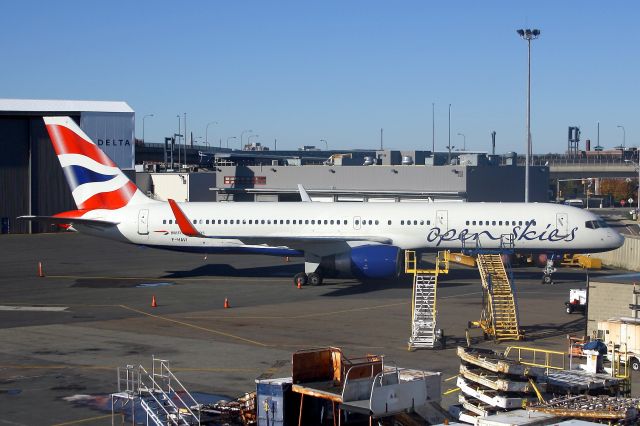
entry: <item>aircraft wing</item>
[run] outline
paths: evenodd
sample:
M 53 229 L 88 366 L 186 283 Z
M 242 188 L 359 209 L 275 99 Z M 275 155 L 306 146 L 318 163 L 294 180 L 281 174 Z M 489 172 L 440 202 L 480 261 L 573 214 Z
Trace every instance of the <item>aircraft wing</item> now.
M 37 216 L 29 215 L 27 216 L 21 216 L 16 219 L 40 222 L 58 225 L 74 225 L 74 224 L 104 228 L 112 227 L 118 225 L 118 222 L 114 222 L 95 219 L 89 219 L 74 217 L 52 216 Z
M 181 232 L 187 236 L 201 238 L 240 240 L 243 244 L 252 245 L 266 244 L 272 246 L 286 246 L 291 248 L 298 249 L 311 245 L 320 245 L 353 242 L 370 242 L 380 244 L 391 244 L 392 240 L 386 237 L 366 236 L 350 236 L 346 235 L 338 236 L 288 236 L 284 237 L 274 236 L 257 237 L 247 236 L 226 236 L 207 235 L 200 233 L 186 216 L 174 200 L 170 199 L 168 201 L 173 212 Z

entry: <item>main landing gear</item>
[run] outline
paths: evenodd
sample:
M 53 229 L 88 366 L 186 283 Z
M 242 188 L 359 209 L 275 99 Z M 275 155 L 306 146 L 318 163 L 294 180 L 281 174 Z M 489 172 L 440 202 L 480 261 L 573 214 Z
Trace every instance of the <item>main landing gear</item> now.
M 318 271 L 307 274 L 302 272 L 295 275 L 293 279 L 296 286 L 299 284 L 302 286 L 306 285 L 317 286 L 322 285 L 323 281 L 323 275 Z

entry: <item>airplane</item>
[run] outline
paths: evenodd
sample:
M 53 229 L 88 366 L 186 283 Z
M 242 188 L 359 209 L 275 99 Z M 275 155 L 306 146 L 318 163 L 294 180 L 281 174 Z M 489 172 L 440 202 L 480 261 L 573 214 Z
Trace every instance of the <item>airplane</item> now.
M 294 275 L 294 283 L 320 285 L 325 277 L 346 276 L 361 278 L 389 278 L 400 274 L 403 250 L 462 250 L 466 248 L 502 249 L 505 238 L 510 239 L 513 252 L 555 255 L 570 253 L 589 253 L 613 250 L 621 246 L 625 239 L 596 215 L 586 210 L 560 204 L 530 203 L 439 202 L 435 203 L 372 203 L 353 202 L 325 203 L 313 202 L 301 187 L 302 202 L 294 203 L 265 202 L 255 203 L 183 202 L 154 200 L 143 194 L 112 161 L 69 117 L 44 117 L 46 127 L 78 208 L 51 216 L 20 216 L 21 219 L 55 224 L 86 234 L 153 248 L 200 253 L 248 253 L 278 256 L 304 257 L 304 271 Z

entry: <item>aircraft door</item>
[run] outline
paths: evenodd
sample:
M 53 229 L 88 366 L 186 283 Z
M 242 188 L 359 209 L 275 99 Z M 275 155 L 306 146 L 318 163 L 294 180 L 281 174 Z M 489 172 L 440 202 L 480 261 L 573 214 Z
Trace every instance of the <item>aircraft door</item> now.
M 148 209 L 144 209 L 139 211 L 138 222 L 138 234 L 143 235 L 147 235 L 149 234 L 148 225 Z
M 443 232 L 449 231 L 448 230 L 448 211 L 444 210 L 438 210 L 436 213 L 436 226 Z
M 568 214 L 566 213 L 557 213 L 556 216 L 556 228 L 558 232 L 559 235 L 562 236 L 568 235 L 569 231 L 568 220 Z
M 361 227 L 361 218 L 360 216 L 357 216 L 353 217 L 353 225 L 354 229 L 359 230 Z

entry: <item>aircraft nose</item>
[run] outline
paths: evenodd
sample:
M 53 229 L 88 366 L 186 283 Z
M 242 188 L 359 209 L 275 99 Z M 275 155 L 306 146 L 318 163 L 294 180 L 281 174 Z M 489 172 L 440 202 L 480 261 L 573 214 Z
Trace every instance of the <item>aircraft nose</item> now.
M 616 249 L 620 247 L 624 244 L 625 239 L 623 235 L 618 232 L 614 230 L 609 230 L 609 232 L 613 235 L 610 235 L 610 240 L 612 245 L 612 249 Z

